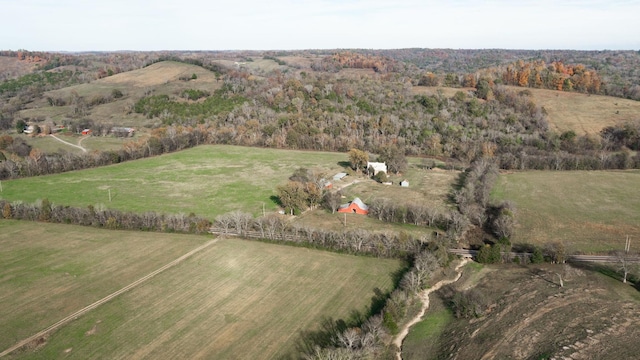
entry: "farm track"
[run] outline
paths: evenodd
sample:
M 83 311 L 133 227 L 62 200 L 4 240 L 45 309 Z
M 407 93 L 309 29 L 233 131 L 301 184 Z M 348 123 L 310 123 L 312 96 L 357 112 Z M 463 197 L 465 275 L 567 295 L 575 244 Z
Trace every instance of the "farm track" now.
M 3 357 L 23 347 L 44 337 L 51 332 L 77 318 L 122 294 L 132 289 L 150 279 L 168 269 L 178 264 L 186 259 L 210 246 L 218 241 L 218 239 L 214 239 L 194 249 L 165 265 L 115 292 L 87 306 L 64 318 L 34 335 L 21 341 L 0 353 L 0 357 Z
M 423 304 L 419 313 L 404 326 L 392 343 L 399 349 L 396 353 L 396 360 L 402 360 L 402 344 L 408 333 L 411 327 L 420 321 L 429 307 L 430 302 L 429 299 L 429 294 L 440 289 L 441 287 L 458 281 L 462 275 L 460 268 L 464 266 L 470 259 L 464 258 L 455 268 L 457 275 L 452 279 L 445 279 L 438 282 L 434 286 L 424 290 L 419 294 L 419 298 L 422 300 Z
M 50 136 L 59 141 L 67 145 L 81 149 L 82 151 L 86 153 L 87 151 L 87 149 L 81 146 L 82 141 L 87 138 L 85 137 L 81 138 L 79 141 L 79 145 L 76 145 L 61 139 L 52 134 Z

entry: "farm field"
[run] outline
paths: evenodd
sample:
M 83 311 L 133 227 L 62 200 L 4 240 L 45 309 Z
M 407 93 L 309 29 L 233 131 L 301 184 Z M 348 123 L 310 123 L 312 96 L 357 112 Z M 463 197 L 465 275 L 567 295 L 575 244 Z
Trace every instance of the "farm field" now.
M 24 221 L 0 220 L 0 309 L 0 351 L 41 330 L 70 314 L 99 299 L 127 285 L 204 243 L 208 238 L 200 236 L 179 236 L 167 234 L 119 231 L 107 231 L 93 228 L 68 225 L 37 223 Z
M 377 288 L 384 293 L 393 287 L 392 274 L 400 269 L 400 261 L 353 256 L 300 248 L 235 239 L 220 239 L 219 241 L 172 268 L 64 326 L 50 336 L 46 343 L 35 350 L 16 353 L 8 357 L 23 359 L 74 358 L 112 358 L 147 359 L 170 358 L 214 358 L 219 359 L 280 358 L 294 353 L 301 331 L 317 330 L 322 319 L 331 316 L 335 319 L 348 319 L 356 312 L 367 313 Z M 174 239 L 192 238 L 188 236 L 172 235 Z M 60 257 L 60 265 L 70 261 Z
M 206 145 L 174 153 L 110 166 L 45 176 L 4 181 L 0 198 L 15 201 L 33 202 L 46 198 L 55 204 L 83 207 L 90 205 L 98 205 L 120 210 L 137 212 L 154 211 L 176 214 L 181 213 L 194 213 L 212 220 L 218 215 L 237 210 L 248 212 L 256 216 L 262 214 L 263 203 L 267 212 L 277 211 L 276 187 L 286 183 L 290 175 L 300 166 L 324 172 L 329 177 L 345 169 L 341 166 L 348 158 L 347 154 L 337 153 L 267 149 L 219 145 Z M 446 209 L 446 195 L 459 172 L 439 170 L 424 170 L 414 163 L 403 177 L 412 181 L 409 188 L 382 185 L 363 177 L 348 176 L 334 184 L 337 188 L 358 181 L 343 189 L 346 202 L 356 195 L 367 201 L 373 198 L 387 198 L 399 201 L 413 202 L 418 201 Z M 93 138 L 89 136 L 82 145 L 94 146 Z M 109 190 L 112 198 L 109 203 Z
M 640 235 L 640 192 L 636 191 L 640 178 L 640 170 L 628 171 L 570 171 L 562 172 L 540 171 L 519 172 L 500 175 L 492 194 L 493 198 L 499 200 L 511 200 L 516 204 L 518 225 L 514 242 L 541 245 L 550 242 L 562 242 L 569 251 L 602 252 L 622 248 L 627 235 L 637 239 Z
M 347 154 L 334 153 L 264 149 L 215 145 L 207 145 L 165 155 L 110 166 L 46 176 L 4 181 L 1 197 L 5 199 L 33 202 L 39 199 L 47 198 L 54 203 L 82 207 L 90 205 L 102 204 L 109 208 L 136 212 L 155 211 L 169 213 L 192 213 L 212 219 L 217 215 L 237 210 L 249 212 L 255 215 L 261 214 L 264 202 L 267 211 L 274 211 L 278 206 L 271 197 L 275 195 L 277 186 L 285 183 L 294 170 L 300 167 L 317 168 L 330 174 L 342 170 L 338 162 L 347 160 Z M 110 188 L 112 199 L 110 203 L 108 192 Z

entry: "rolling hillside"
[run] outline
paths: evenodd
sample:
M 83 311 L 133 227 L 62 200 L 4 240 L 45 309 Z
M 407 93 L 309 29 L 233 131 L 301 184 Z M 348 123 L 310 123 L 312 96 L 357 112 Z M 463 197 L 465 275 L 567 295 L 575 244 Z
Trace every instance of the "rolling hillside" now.
M 538 105 L 543 107 L 547 112 L 550 127 L 560 133 L 571 129 L 579 135 L 588 134 L 598 134 L 604 127 L 615 125 L 623 122 L 640 119 L 640 102 L 632 100 L 600 95 L 592 95 L 580 93 L 528 88 L 511 87 L 516 91 L 529 90 L 532 94 L 533 101 Z

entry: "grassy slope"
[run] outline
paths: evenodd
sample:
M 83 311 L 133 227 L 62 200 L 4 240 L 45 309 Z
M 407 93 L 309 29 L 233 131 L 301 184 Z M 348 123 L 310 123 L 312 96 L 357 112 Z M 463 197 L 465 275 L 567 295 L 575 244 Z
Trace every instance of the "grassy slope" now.
M 468 320 L 462 319 L 451 322 L 439 338 L 439 350 L 421 358 L 498 359 L 537 359 L 560 358 L 587 359 L 637 359 L 637 340 L 640 335 L 640 293 L 628 285 L 597 272 L 573 268 L 567 265 L 548 265 L 521 267 L 492 267 L 478 283 L 477 287 L 483 295 L 491 309 L 484 317 Z M 455 286 L 459 289 L 467 289 L 471 286 L 464 277 Z M 559 287 L 557 273 L 563 274 L 564 288 Z
M 325 316 L 347 319 L 353 311 L 366 311 L 376 288 L 387 290 L 392 286 L 391 274 L 399 268 L 399 261 L 350 256 L 306 249 L 232 239 L 221 239 L 218 243 L 137 288 L 106 304 L 60 329 L 49 338 L 47 345 L 34 352 L 24 352 L 12 357 L 44 359 L 63 356 L 80 359 L 91 358 L 214 358 L 218 359 L 269 358 L 285 355 L 293 351 L 300 330 L 313 330 Z M 59 262 L 55 266 L 69 267 L 70 260 L 58 253 Z M 48 287 L 30 290 L 46 295 Z M 93 256 L 91 252 L 83 261 L 91 262 Z M 56 242 L 66 244 L 63 238 L 58 237 Z M 96 270 L 86 269 L 87 277 Z M 183 236 L 173 235 L 177 241 Z
M 637 185 L 640 180 L 640 171 L 549 172 L 545 171 L 532 171 L 501 175 L 492 195 L 495 199 L 515 201 L 518 209 L 517 218 L 519 224 L 514 242 L 532 243 L 540 245 L 555 241 L 563 242 L 569 251 L 604 251 L 622 248 L 626 234 L 636 238 L 640 237 L 640 194 L 637 190 Z
M 2 350 L 56 322 L 66 316 L 119 289 L 193 249 L 205 241 L 205 237 L 119 231 L 105 231 L 87 227 L 0 220 L 0 309 L 0 346 Z
M 536 104 L 546 109 L 551 128 L 559 132 L 572 130 L 581 135 L 586 134 L 597 134 L 605 127 L 627 121 L 640 119 L 640 102 L 631 100 L 607 96 L 595 95 L 529 88 L 532 94 L 533 100 Z M 513 91 L 521 91 L 526 88 L 512 87 Z
M 94 96 L 110 96 L 114 89 L 122 91 L 125 96 L 110 103 L 95 106 L 87 117 L 97 122 L 107 122 L 127 126 L 138 127 L 152 123 L 140 114 L 130 113 L 128 110 L 133 103 L 144 96 L 145 92 L 150 92 L 155 95 L 161 94 L 174 95 L 185 89 L 195 89 L 213 92 L 221 86 L 222 82 L 216 80 L 215 74 L 199 66 L 170 61 L 166 61 L 153 64 L 144 68 L 118 74 L 84 84 L 81 84 L 47 92 L 41 99 L 33 103 L 31 108 L 20 111 L 19 114 L 23 117 L 31 118 L 36 117 L 49 117 L 55 121 L 62 121 L 71 117 L 71 106 L 54 107 L 47 104 L 46 97 L 59 98 L 69 100 L 73 92 L 85 98 L 86 102 L 90 102 Z M 190 77 L 195 73 L 198 79 L 186 81 L 179 80 L 180 77 Z

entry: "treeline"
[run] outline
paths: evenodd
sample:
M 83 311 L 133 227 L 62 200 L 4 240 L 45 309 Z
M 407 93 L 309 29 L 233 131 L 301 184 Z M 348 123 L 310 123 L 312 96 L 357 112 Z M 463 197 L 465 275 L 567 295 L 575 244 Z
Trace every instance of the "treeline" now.
M 276 214 L 271 214 L 261 217 L 255 218 L 250 214 L 239 211 L 221 215 L 216 217 L 212 231 L 222 234 L 235 234 L 249 238 L 253 238 L 276 242 L 281 242 L 345 253 L 390 258 L 404 258 L 420 251 L 428 242 L 434 240 L 429 237 L 416 238 L 405 233 L 398 234 L 393 232 L 374 232 L 361 229 L 345 231 L 335 231 L 292 224 L 284 217 Z
M 498 168 L 496 163 L 485 159 L 477 159 L 465 172 L 461 173 L 457 188 L 452 192 L 451 196 L 467 226 L 464 230 L 467 230 L 469 226 L 475 226 L 488 236 L 483 235 L 481 240 L 489 239 L 497 246 L 510 246 L 511 240 L 515 233 L 516 222 L 515 215 L 516 209 L 514 204 L 508 201 L 497 203 L 490 202 L 490 193 L 495 184 L 498 174 Z
M 4 200 L 0 200 L 0 209 L 2 218 L 7 219 L 25 220 L 98 227 L 99 228 L 143 231 L 174 232 L 202 234 L 209 231 L 211 224 L 209 220 L 199 217 L 194 214 L 184 215 L 175 215 L 161 214 L 154 212 L 147 212 L 140 214 L 96 207 L 90 205 L 86 208 L 72 207 L 52 204 L 48 199 L 44 199 L 34 204 L 29 204 L 21 202 L 11 202 Z

